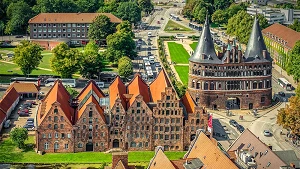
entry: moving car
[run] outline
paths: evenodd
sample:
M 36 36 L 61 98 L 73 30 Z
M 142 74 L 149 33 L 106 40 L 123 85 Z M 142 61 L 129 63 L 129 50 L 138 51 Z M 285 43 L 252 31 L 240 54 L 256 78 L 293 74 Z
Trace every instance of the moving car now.
M 11 125 L 11 121 L 10 120 L 6 120 L 4 124 L 4 128 L 9 128 Z
M 230 125 L 231 125 L 235 127 L 237 127 L 239 125 L 235 120 L 231 120 L 229 121 Z
M 271 136 L 271 132 L 268 130 L 264 130 L 263 132 L 264 136 Z

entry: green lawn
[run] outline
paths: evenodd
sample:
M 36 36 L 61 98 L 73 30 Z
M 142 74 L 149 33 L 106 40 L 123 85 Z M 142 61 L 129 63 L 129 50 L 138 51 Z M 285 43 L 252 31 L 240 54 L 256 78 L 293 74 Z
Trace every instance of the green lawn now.
M 191 31 L 191 32 L 193 31 L 189 28 L 182 25 L 178 24 L 175 22 L 171 20 L 170 19 L 165 27 L 164 31 L 173 32 L 178 32 L 187 31 Z
M 190 46 L 195 52 L 195 50 L 197 46 L 198 42 L 192 42 L 194 43 L 190 44 Z
M 188 60 L 190 56 L 189 55 L 188 53 L 183 46 L 183 45 L 173 42 L 168 42 L 168 46 L 170 54 L 171 60 L 175 62 L 175 63 L 179 63 L 188 64 Z
M 187 85 L 188 84 L 188 80 L 189 66 L 180 66 L 176 65 L 174 66 L 182 82 L 182 83 Z
M 0 74 L 22 74 L 21 70 L 20 69 L 17 65 L 13 64 L 6 63 L 0 62 Z M 48 74 L 55 74 L 55 73 L 51 71 L 43 70 L 37 69 L 39 70 L 32 70 L 34 71 L 30 74 L 33 75 Z M 11 72 L 8 72 L 9 71 Z
M 46 53 L 42 53 L 43 57 L 43 58 L 40 64 L 39 63 L 39 67 L 44 68 L 51 69 L 50 64 L 50 58 L 51 58 L 53 54 L 50 52 Z
M 23 163 L 112 163 L 112 155 L 100 152 L 92 152 L 70 153 L 47 153 L 43 155 L 37 155 L 31 147 L 26 151 L 21 151 L 14 145 L 10 139 L 7 139 L 0 143 L 0 163 L 10 162 Z M 133 152 L 129 152 L 129 162 L 132 163 L 137 162 L 135 163 L 144 162 L 150 162 L 154 155 L 154 151 L 135 151 Z M 172 160 L 180 159 L 184 156 L 185 152 L 165 152 L 166 155 Z M 30 136 L 26 144 L 34 144 L 34 136 Z

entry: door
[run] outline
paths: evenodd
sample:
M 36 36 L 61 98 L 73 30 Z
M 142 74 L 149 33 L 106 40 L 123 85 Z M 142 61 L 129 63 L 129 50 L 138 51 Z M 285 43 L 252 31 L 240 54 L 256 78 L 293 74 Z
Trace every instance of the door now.
M 120 140 L 117 139 L 113 140 L 113 148 L 119 148 L 119 141 Z
M 93 143 L 90 142 L 86 144 L 86 151 L 93 151 Z
M 253 103 L 249 103 L 249 109 L 253 109 Z

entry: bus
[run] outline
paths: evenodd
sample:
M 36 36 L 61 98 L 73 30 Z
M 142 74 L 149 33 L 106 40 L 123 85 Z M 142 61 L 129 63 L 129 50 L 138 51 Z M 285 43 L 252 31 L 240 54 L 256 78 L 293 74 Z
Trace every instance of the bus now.
M 36 84 L 39 88 L 41 80 L 40 78 L 35 78 L 21 77 L 15 77 L 10 79 L 10 84 L 12 84 L 14 82 L 30 83 L 32 83 Z
M 61 80 L 62 84 L 66 87 L 70 87 L 75 88 L 76 86 L 76 80 L 74 79 L 60 79 L 52 78 L 48 78 L 45 83 L 46 88 L 47 87 L 49 87 L 53 86 L 55 81 L 57 80 Z
M 288 91 L 292 90 L 292 86 L 291 83 L 290 83 L 284 78 L 279 78 L 278 80 L 278 84 L 286 90 Z

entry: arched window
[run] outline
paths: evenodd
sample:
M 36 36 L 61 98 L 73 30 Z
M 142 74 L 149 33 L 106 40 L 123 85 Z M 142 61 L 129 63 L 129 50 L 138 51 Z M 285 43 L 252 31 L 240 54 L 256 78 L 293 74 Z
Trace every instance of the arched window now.
M 51 121 L 51 116 L 49 116 L 48 119 L 48 121 Z
M 56 116 L 54 116 L 54 122 L 58 122 L 58 117 Z
M 214 88 L 214 82 L 211 82 L 210 85 L 210 90 L 214 90 L 215 86 Z
M 56 142 L 54 145 L 54 149 L 57 150 L 59 149 L 59 144 Z
M 260 81 L 258 87 L 260 89 L 264 88 L 263 87 L 263 85 L 262 81 Z
M 58 125 L 56 123 L 54 126 L 54 129 L 58 129 Z
M 257 89 L 257 82 L 253 82 L 253 89 Z
M 204 86 L 204 90 L 208 90 L 208 82 L 205 82 Z
M 135 142 L 131 142 L 130 147 L 136 147 L 136 143 Z
M 198 118 L 196 121 L 196 125 L 199 125 L 200 121 Z
M 196 89 L 200 89 L 201 83 L 199 80 L 197 83 Z
M 192 80 L 192 88 L 196 87 L 195 86 L 195 80 Z

